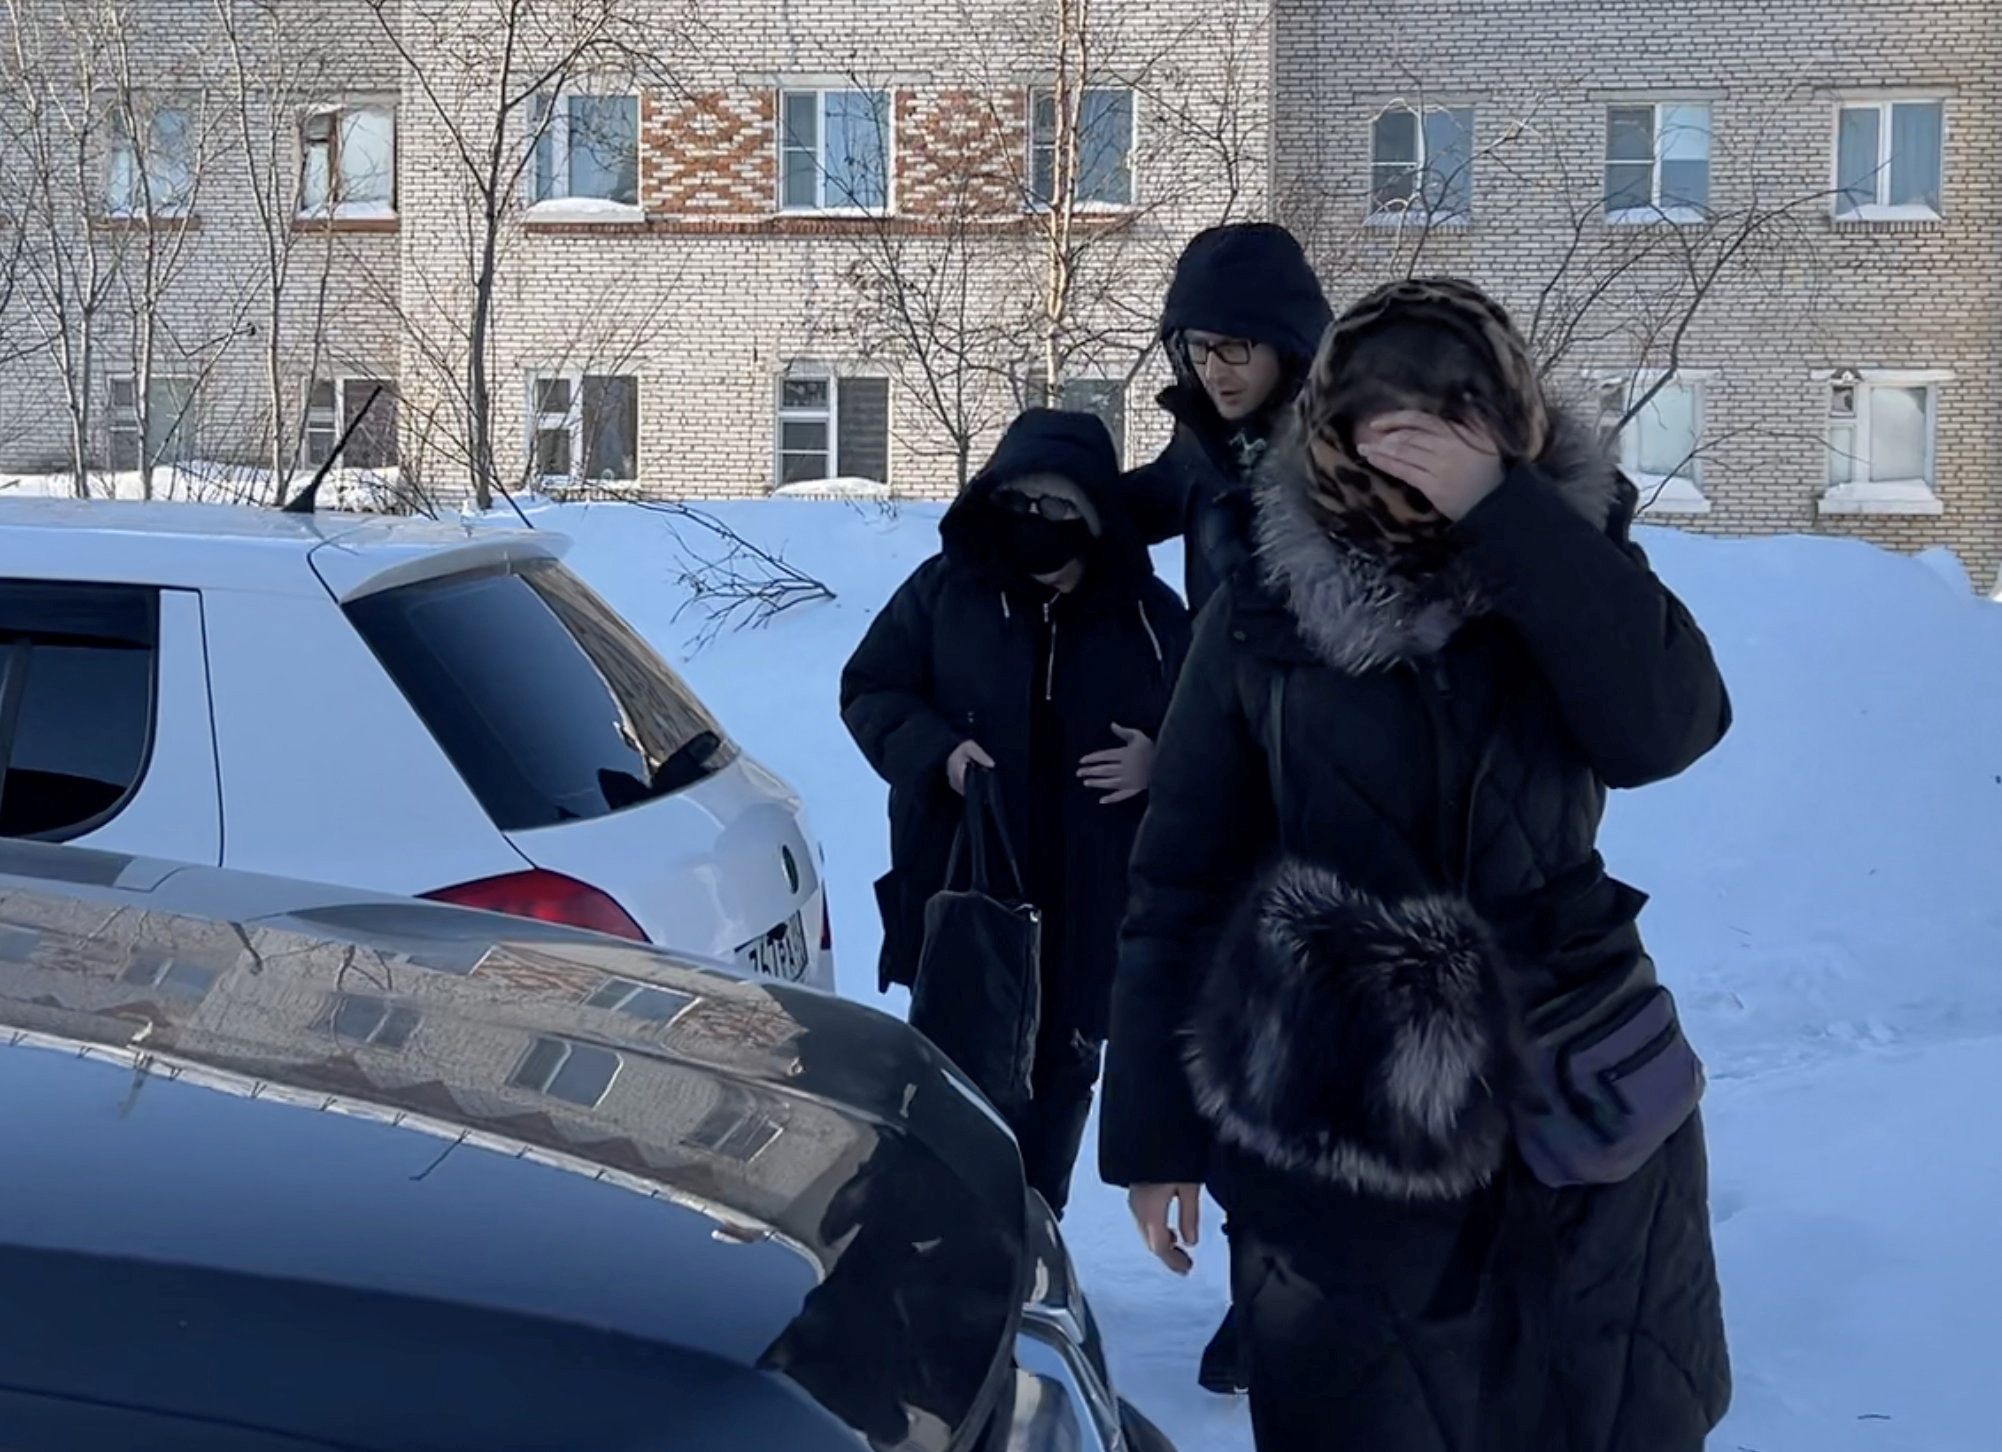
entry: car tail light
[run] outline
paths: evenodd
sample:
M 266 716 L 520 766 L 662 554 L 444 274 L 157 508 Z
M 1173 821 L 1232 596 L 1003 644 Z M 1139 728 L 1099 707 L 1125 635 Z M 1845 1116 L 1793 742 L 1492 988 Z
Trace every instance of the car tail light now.
M 557 873 L 538 869 L 490 878 L 434 891 L 423 895 L 433 901 L 600 932 L 640 942 L 649 942 L 646 934 L 615 900 L 600 890 Z
M 828 897 L 823 893 L 823 909 L 820 946 L 822 954 L 831 953 L 833 946 L 833 936 L 831 922 L 831 906 Z

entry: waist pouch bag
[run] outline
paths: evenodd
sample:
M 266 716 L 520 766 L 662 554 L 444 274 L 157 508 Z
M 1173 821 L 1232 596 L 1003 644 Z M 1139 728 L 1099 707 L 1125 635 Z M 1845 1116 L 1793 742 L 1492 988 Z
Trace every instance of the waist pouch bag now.
M 1513 1118 L 1519 1151 L 1532 1174 L 1546 1186 L 1563 1187 L 1620 1183 L 1635 1174 L 1694 1113 L 1705 1089 L 1704 1066 L 1682 1032 L 1671 993 L 1656 981 L 1652 960 L 1640 957 L 1631 973 L 1608 983 L 1595 982 L 1552 999 L 1527 1016 L 1530 1066 L 1542 1102 L 1517 1106 Z
M 1042 925 L 1040 910 L 1025 901 L 1023 878 L 996 801 L 997 789 L 991 772 L 973 768 L 966 777 L 966 813 L 949 858 L 945 887 L 925 904 L 923 937 L 910 1004 L 909 1023 L 942 1050 L 1004 1116 L 1023 1107 L 1031 1097 L 1031 1075 L 1041 1012 L 1040 966 Z

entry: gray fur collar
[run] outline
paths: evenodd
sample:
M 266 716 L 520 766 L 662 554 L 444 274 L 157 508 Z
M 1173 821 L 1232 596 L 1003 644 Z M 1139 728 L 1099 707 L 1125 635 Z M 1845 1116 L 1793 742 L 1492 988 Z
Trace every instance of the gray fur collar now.
M 1440 651 L 1462 625 L 1488 612 L 1492 606 L 1474 569 L 1462 559 L 1432 578 L 1414 580 L 1391 572 L 1380 561 L 1330 536 L 1313 517 L 1307 505 L 1305 449 L 1295 425 L 1273 445 L 1258 475 L 1256 540 L 1262 576 L 1294 617 L 1304 642 L 1323 662 L 1345 672 L 1361 673 L 1424 658 Z M 1620 492 L 1620 475 L 1590 426 L 1566 411 L 1553 410 L 1553 440 L 1534 470 L 1588 521 L 1602 528 L 1610 521 Z

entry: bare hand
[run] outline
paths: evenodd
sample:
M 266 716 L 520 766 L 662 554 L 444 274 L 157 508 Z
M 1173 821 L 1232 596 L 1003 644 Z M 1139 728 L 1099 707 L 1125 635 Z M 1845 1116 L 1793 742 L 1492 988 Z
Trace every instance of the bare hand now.
M 1178 1275 L 1188 1275 L 1194 1264 L 1184 1247 L 1195 1245 L 1199 1239 L 1201 1186 L 1195 1183 L 1135 1184 L 1129 1191 L 1129 1207 L 1148 1249 L 1171 1271 Z M 1170 1219 L 1170 1211 L 1176 1211 L 1174 1220 Z
M 949 783 L 954 792 L 964 795 L 967 773 L 971 767 L 976 766 L 992 770 L 996 764 L 992 757 L 976 742 L 969 740 L 960 744 L 949 757 L 946 766 Z
M 1451 522 L 1461 521 L 1503 482 L 1504 470 L 1497 445 L 1485 430 L 1473 425 L 1454 424 L 1432 415 L 1407 410 L 1384 414 L 1368 421 L 1357 432 L 1358 450 L 1370 464 L 1419 491 Z
M 1142 732 L 1115 724 L 1110 729 L 1124 743 L 1121 747 L 1088 754 L 1081 759 L 1078 777 L 1088 789 L 1106 793 L 1101 805 L 1114 805 L 1137 798 L 1148 789 L 1155 750 L 1153 741 Z

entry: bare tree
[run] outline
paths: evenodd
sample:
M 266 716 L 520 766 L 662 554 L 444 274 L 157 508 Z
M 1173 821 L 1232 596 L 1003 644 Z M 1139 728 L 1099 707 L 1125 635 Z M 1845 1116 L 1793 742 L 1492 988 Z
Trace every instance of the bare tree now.
M 685 21 L 666 5 L 629 0 L 365 0 L 379 33 L 402 62 L 406 87 L 439 145 L 455 194 L 455 275 L 410 279 L 426 317 L 424 353 L 456 418 L 437 435 L 464 440 L 460 453 L 475 503 L 486 509 L 504 484 L 495 434 L 494 343 L 499 286 L 539 166 L 547 170 L 559 144 L 569 153 L 626 154 L 637 135 L 637 113 L 588 115 L 571 106 L 587 86 L 616 86 L 636 97 L 642 85 L 667 75 L 666 56 Z M 413 308 L 405 307 L 405 326 L 420 323 Z
M 925 441 L 903 440 L 913 453 L 947 455 L 964 484 L 975 446 L 1024 402 L 1059 403 L 1080 374 L 1131 384 L 1154 349 L 1161 290 L 1189 233 L 1243 213 L 1262 187 L 1257 60 L 1263 43 L 1249 7 L 1229 3 L 1166 33 L 1105 0 L 1045 0 L 1017 11 L 964 2 L 956 15 L 965 90 L 917 97 L 936 133 L 926 151 L 931 171 L 918 196 L 901 199 L 897 212 L 869 206 L 847 273 L 850 332 L 861 354 L 892 369 L 919 418 Z M 858 72 L 858 90 L 881 89 Z
M 1019 243 L 996 235 L 1022 212 L 1018 178 L 997 162 L 988 112 L 963 107 L 950 136 L 934 144 L 942 169 L 921 221 L 892 214 L 880 206 L 863 207 L 856 254 L 844 273 L 851 310 L 844 322 L 860 358 L 890 367 L 915 407 L 922 426 L 895 435 L 910 454 L 949 456 L 958 485 L 967 483 L 977 443 L 1003 424 L 1018 400 L 1022 363 L 1033 322 L 1029 296 L 994 287 L 995 263 Z M 866 78 L 856 77 L 857 94 L 886 95 Z
M 116 298 L 115 240 L 96 224 L 110 123 L 100 99 L 116 74 L 94 7 L 75 0 L 7 0 L 4 87 L 10 100 L 0 111 L 6 131 L 0 142 L 11 159 L 6 175 L 11 193 L 0 206 L 22 232 L 17 296 L 36 347 L 56 371 L 66 417 L 68 469 L 76 494 L 88 494 L 97 414 L 96 384 L 103 330 Z
M 140 38 L 137 17 L 106 10 L 114 87 L 108 101 L 112 149 L 107 159 L 105 226 L 122 230 L 126 239 L 116 272 L 135 447 L 142 497 L 153 498 L 160 466 L 178 462 L 189 435 L 201 386 L 218 367 L 237 329 L 202 327 L 191 310 L 179 307 L 184 279 L 196 256 L 194 220 L 226 132 L 226 115 L 202 75 L 175 67 L 162 77 L 141 70 L 134 53 Z M 175 391 L 158 388 L 169 366 L 185 386 Z
M 309 217 L 303 194 L 301 162 L 302 119 L 333 90 L 337 80 L 309 10 L 274 0 L 211 0 L 222 56 L 222 81 L 239 192 L 246 201 L 257 246 L 256 288 L 244 294 L 237 331 L 256 335 L 262 384 L 258 413 L 263 493 L 279 504 L 285 503 L 302 460 L 312 377 L 317 377 L 326 333 L 327 287 L 334 271 L 337 238 L 330 224 L 315 231 L 300 224 Z M 307 395 L 301 399 L 298 390 L 299 354 L 306 355 Z M 297 322 L 300 290 L 309 289 L 304 325 Z
M 4 65 L 12 105 L 0 106 L 10 164 L 1 178 L 0 211 L 14 216 L 15 356 L 29 345 L 42 357 L 66 418 L 66 471 L 76 494 L 89 494 L 102 465 L 136 473 L 142 495 L 153 495 L 161 472 L 194 443 L 196 400 L 243 332 L 238 301 L 192 285 L 191 273 L 199 254 L 198 208 L 215 185 L 230 138 L 230 110 L 202 47 L 185 35 L 165 35 L 154 8 L 129 0 L 73 0 L 33 5 L 17 0 L 7 8 Z
M 1452 269 L 1490 278 L 1511 301 L 1541 374 L 1561 396 L 1574 396 L 1595 376 L 1605 380 L 1592 402 L 1609 439 L 1629 427 L 1678 381 L 1700 346 L 1705 323 L 1719 308 L 1754 304 L 1771 311 L 1784 291 L 1779 282 L 1810 264 L 1831 193 L 1764 163 L 1756 148 L 1722 170 L 1734 178 L 1728 190 L 1675 203 L 1653 186 L 1646 197 L 1616 206 L 1606 169 L 1578 172 L 1571 140 L 1548 116 L 1571 87 L 1502 99 L 1501 119 L 1453 149 L 1448 166 L 1427 155 L 1410 167 L 1374 165 L 1367 182 L 1342 171 L 1304 170 L 1282 187 L 1280 214 L 1307 242 L 1327 280 L 1348 279 L 1359 289 L 1391 278 Z M 1410 114 L 1415 133 L 1440 113 L 1413 71 L 1408 92 L 1378 114 Z M 1671 474 L 1684 471 L 1720 439 L 1699 439 Z M 1492 252 L 1482 235 L 1508 239 Z M 1485 176 L 1477 199 L 1471 182 Z M 1469 203 L 1479 215 L 1468 228 Z

